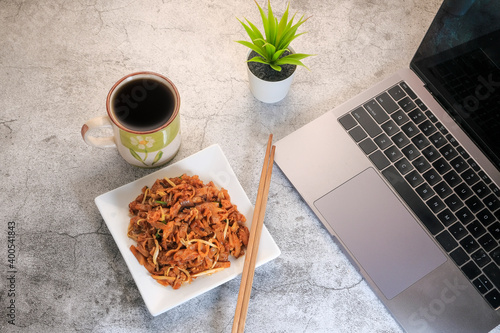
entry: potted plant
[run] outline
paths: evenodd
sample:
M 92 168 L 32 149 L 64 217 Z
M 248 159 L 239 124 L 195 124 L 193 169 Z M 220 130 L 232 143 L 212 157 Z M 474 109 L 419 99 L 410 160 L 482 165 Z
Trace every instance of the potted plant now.
M 308 54 L 296 53 L 289 45 L 296 38 L 304 33 L 297 34 L 297 30 L 308 18 L 301 17 L 298 22 L 294 24 L 295 14 L 288 20 L 289 3 L 280 21 L 274 15 L 271 7 L 270 0 L 268 0 L 268 11 L 267 15 L 259 4 L 255 1 L 258 7 L 262 19 L 264 34 L 252 23 L 247 18 L 245 23 L 238 19 L 244 28 L 251 40 L 251 42 L 241 40 L 237 42 L 251 49 L 247 56 L 247 64 L 249 78 L 250 88 L 254 96 L 260 101 L 268 103 L 274 103 L 283 99 L 287 94 L 293 79 L 297 66 L 302 66 L 307 68 L 300 60 L 313 55 Z

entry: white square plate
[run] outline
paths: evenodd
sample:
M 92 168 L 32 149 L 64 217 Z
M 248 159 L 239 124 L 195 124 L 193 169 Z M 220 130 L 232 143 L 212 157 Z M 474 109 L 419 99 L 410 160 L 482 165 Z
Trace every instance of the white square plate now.
M 250 230 L 253 214 L 253 207 L 227 160 L 219 145 L 212 145 L 197 153 L 137 180 L 101 195 L 96 198 L 95 202 L 126 263 L 131 273 L 148 309 L 154 317 L 178 305 L 202 294 L 234 278 L 243 272 L 244 256 L 237 259 L 230 257 L 231 266 L 224 270 L 208 276 L 200 276 L 190 284 L 183 284 L 180 289 L 174 290 L 169 286 L 165 287 L 156 282 L 142 265 L 141 266 L 129 248 L 136 243 L 127 237 L 127 231 L 130 219 L 128 205 L 138 196 L 145 185 L 150 186 L 159 178 L 180 176 L 184 173 L 191 176 L 196 174 L 205 184 L 212 180 L 217 187 L 227 189 L 232 202 L 247 219 L 246 224 Z M 259 266 L 274 259 L 280 255 L 280 251 L 267 229 L 263 225 L 256 265 Z

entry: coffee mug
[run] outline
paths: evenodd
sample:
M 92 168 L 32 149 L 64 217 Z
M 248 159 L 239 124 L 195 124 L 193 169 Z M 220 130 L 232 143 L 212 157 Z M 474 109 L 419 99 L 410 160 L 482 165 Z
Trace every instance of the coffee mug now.
M 169 79 L 159 74 L 151 72 L 136 72 L 128 75 L 119 80 L 111 89 L 108 94 L 106 103 L 107 115 L 94 118 L 88 121 L 82 126 L 81 133 L 84 141 L 91 146 L 102 148 L 111 147 L 116 147 L 123 158 L 129 163 L 136 166 L 149 168 L 163 165 L 172 159 L 178 151 L 181 143 L 180 124 L 180 98 L 177 88 Z M 94 136 L 92 132 L 96 133 L 102 129 L 110 127 L 113 131 L 113 136 L 106 137 Z

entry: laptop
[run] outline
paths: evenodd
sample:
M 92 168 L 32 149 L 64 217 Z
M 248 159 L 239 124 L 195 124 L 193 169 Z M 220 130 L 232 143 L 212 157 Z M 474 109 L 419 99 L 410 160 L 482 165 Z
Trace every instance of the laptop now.
M 404 330 L 411 332 L 486 332 L 500 325 L 500 25 L 500 0 L 444 0 L 409 66 L 276 142 L 275 162 Z

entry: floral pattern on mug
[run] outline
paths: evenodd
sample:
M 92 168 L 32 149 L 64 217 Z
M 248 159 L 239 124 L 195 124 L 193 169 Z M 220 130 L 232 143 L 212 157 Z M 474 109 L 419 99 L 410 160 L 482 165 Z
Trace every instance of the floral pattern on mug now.
M 141 136 L 130 137 L 131 144 L 138 147 L 138 148 L 142 150 L 146 150 L 146 148 L 151 148 L 155 142 L 155 140 L 150 136 L 148 136 L 144 138 Z
M 148 156 L 148 152 L 147 148 L 152 148 L 155 142 L 155 140 L 150 136 L 144 137 L 140 136 L 134 136 L 130 137 L 130 142 L 133 146 L 137 146 L 137 148 L 141 151 L 137 151 L 131 148 L 129 150 L 132 156 L 143 164 L 143 165 L 148 166 L 146 162 Z M 151 164 L 151 166 L 158 162 L 162 158 L 163 152 L 159 150 Z M 142 158 L 139 154 L 139 152 L 144 152 L 144 157 Z

